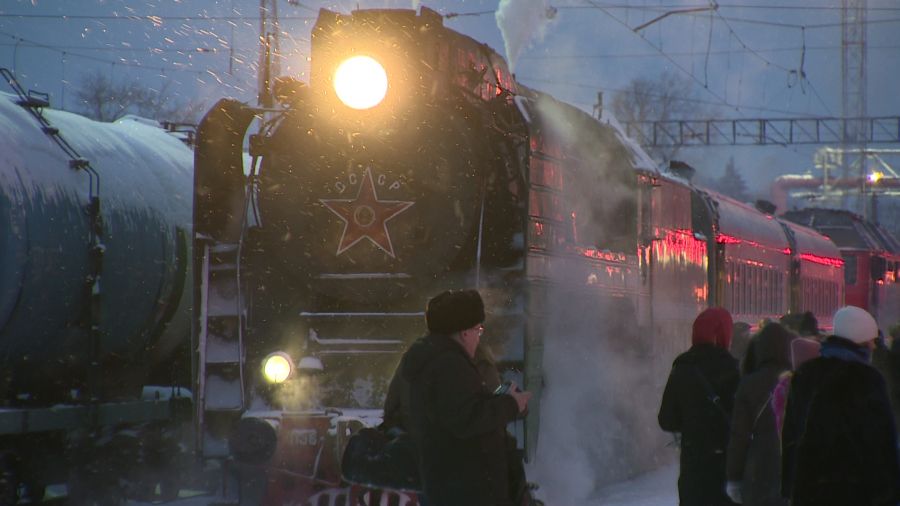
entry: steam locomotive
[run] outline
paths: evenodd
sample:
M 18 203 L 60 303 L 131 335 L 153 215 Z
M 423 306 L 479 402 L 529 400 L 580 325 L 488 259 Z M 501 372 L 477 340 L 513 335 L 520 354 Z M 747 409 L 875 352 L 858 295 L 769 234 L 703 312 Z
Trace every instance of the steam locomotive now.
M 242 504 L 356 504 L 388 495 L 408 505 L 415 495 L 345 482 L 339 462 L 347 440 L 358 428 L 377 424 L 387 383 L 405 347 L 424 331 L 425 300 L 446 288 L 478 287 L 490 308 L 483 338 L 505 375 L 534 393 L 527 419 L 511 428 L 531 461 L 541 461 L 541 435 L 556 430 L 540 402 L 566 383 L 550 378 L 555 352 L 570 348 L 590 363 L 580 379 L 597 384 L 602 405 L 631 420 L 652 419 L 673 356 L 687 347 L 693 316 L 709 305 L 726 306 L 738 320 L 750 323 L 791 312 L 814 311 L 823 327 L 844 298 L 844 258 L 835 243 L 813 230 L 696 186 L 672 171 L 662 171 L 606 116 L 598 119 L 514 80 L 501 56 L 483 44 L 445 27 L 438 12 L 422 10 L 359 10 L 347 15 L 322 10 L 313 29 L 311 82 L 277 80 L 271 88 L 279 104 L 259 109 L 228 99 L 215 104 L 199 126 L 194 152 L 163 130 L 134 118 L 104 125 L 48 108 L 46 102 L 14 86 L 18 96 L 0 96 L 2 214 L 0 336 L 5 407 L 0 411 L 0 503 L 42 496 L 44 484 L 66 482 L 75 501 L 96 502 L 109 497 L 171 498 L 179 490 L 170 471 L 174 456 L 193 453 L 225 476 L 218 491 Z M 663 441 L 652 423 L 621 423 L 603 436 L 632 443 L 614 473 L 648 467 Z M 612 361 L 625 361 L 652 393 L 636 416 L 620 405 L 622 384 L 602 373 Z M 258 118 L 262 128 L 246 138 Z
M 194 253 L 197 393 L 198 451 L 209 459 L 228 459 L 236 464 L 241 502 L 272 504 L 354 504 L 390 493 L 414 502 L 408 491 L 381 491 L 342 482 L 339 457 L 349 435 L 362 426 L 376 424 L 389 378 L 406 346 L 424 331 L 423 308 L 428 297 L 449 288 L 478 287 L 490 308 L 483 338 L 506 375 L 535 393 L 526 422 L 512 428 L 530 459 L 539 459 L 542 413 L 540 403 L 545 382 L 545 351 L 585 332 L 597 347 L 593 369 L 620 355 L 636 361 L 645 381 L 661 388 L 673 356 L 687 347 L 693 316 L 709 305 L 723 306 L 749 325 L 790 312 L 813 311 L 824 327 L 844 299 L 844 261 L 836 245 L 818 232 L 696 186 L 674 173 L 661 171 L 609 116 L 598 119 L 516 81 L 497 52 L 444 26 L 440 14 L 426 8 L 419 10 L 358 10 L 348 15 L 322 10 L 313 29 L 310 84 L 282 80 L 272 89 L 281 106 L 262 110 L 224 99 L 209 112 L 199 127 L 195 164 Z M 648 464 L 661 443 L 650 427 L 622 425 L 621 432 L 608 436 L 634 442 L 621 466 L 629 471 Z M 252 165 L 242 165 L 242 140 L 254 118 L 263 117 L 263 128 L 249 138 Z M 612 380 L 603 393 L 612 403 L 616 386 Z

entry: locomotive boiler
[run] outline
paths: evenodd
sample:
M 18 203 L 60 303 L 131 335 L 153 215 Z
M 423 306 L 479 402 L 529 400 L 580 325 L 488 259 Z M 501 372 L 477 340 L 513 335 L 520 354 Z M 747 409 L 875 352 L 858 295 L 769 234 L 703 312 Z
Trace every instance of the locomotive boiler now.
M 45 97 L 24 91 L 5 68 L 1 70 L 17 95 L 0 94 L 0 372 L 0 462 L 3 475 L 0 502 L 13 503 L 25 493 L 38 501 L 45 485 L 67 481 L 69 470 L 62 462 L 86 463 L 72 451 L 101 431 L 123 425 L 173 419 L 173 404 L 167 400 L 141 397 L 150 384 L 189 386 L 190 287 L 191 183 L 192 150 L 154 122 L 129 116 L 112 123 L 98 123 L 78 115 L 50 109 Z M 184 359 L 173 359 L 180 348 Z M 95 457 L 89 451 L 83 455 L 89 461 Z M 183 375 L 174 374 L 180 362 Z

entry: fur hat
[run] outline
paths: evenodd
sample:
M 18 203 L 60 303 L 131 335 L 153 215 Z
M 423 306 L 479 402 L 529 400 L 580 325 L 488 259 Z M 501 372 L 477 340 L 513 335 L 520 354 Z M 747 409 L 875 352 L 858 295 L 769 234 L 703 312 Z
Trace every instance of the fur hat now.
M 437 334 L 450 334 L 471 328 L 485 320 L 484 305 L 480 294 L 475 290 L 450 290 L 441 293 L 428 301 L 426 312 L 426 322 L 429 332 Z
M 866 310 L 853 306 L 846 306 L 841 308 L 834 314 L 833 321 L 833 335 L 847 339 L 855 343 L 860 344 L 873 340 L 878 336 L 878 329 L 877 324 L 872 316 Z

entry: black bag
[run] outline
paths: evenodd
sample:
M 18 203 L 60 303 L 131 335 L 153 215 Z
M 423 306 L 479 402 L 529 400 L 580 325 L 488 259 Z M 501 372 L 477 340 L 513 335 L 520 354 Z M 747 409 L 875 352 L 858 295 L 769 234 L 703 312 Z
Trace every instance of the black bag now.
M 415 444 L 408 433 L 403 432 L 390 439 L 383 431 L 373 428 L 363 428 L 351 436 L 342 456 L 342 475 L 346 481 L 375 488 L 384 488 L 416 492 L 421 491 L 417 457 Z

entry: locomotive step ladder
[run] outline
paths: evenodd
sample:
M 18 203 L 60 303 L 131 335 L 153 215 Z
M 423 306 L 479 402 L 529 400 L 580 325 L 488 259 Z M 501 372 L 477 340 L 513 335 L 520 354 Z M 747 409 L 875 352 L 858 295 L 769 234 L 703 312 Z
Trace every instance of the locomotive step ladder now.
M 208 243 L 204 246 L 200 295 L 201 315 L 198 342 L 198 420 L 202 437 L 200 441 L 202 456 L 210 458 L 223 458 L 228 455 L 227 436 L 231 423 L 238 418 L 245 408 L 243 330 L 246 313 L 246 306 L 240 291 L 239 266 L 240 247 L 236 244 Z

